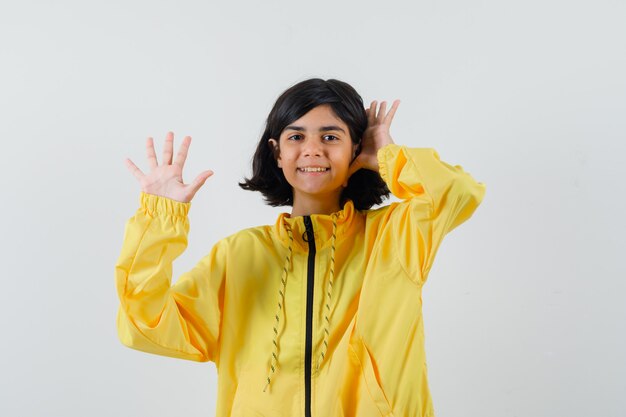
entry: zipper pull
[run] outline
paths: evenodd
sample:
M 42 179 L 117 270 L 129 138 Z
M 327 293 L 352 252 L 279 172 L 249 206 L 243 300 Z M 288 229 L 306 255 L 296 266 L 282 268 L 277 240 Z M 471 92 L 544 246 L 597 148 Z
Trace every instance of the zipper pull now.
M 304 216 L 304 221 L 306 230 L 302 233 L 302 238 L 305 242 L 309 242 L 309 240 L 314 240 L 313 230 L 312 223 L 310 217 L 311 216 Z

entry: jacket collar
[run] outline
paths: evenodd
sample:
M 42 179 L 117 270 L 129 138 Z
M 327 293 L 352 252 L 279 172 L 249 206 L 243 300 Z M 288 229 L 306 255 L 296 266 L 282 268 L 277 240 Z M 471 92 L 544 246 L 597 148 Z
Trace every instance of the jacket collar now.
M 351 233 L 363 220 L 355 208 L 352 200 L 347 200 L 342 209 L 332 214 L 314 214 L 310 215 L 313 226 L 316 247 L 318 250 L 330 245 L 333 231 L 333 216 L 336 216 L 337 228 L 337 237 L 344 236 Z M 308 243 L 304 240 L 303 235 L 306 230 L 304 222 L 304 216 L 299 216 L 291 217 L 289 213 L 282 212 L 278 217 L 274 225 L 273 230 L 285 247 L 289 246 L 290 241 L 285 222 L 291 229 L 293 234 L 294 244 L 294 250 L 304 251 L 308 251 Z

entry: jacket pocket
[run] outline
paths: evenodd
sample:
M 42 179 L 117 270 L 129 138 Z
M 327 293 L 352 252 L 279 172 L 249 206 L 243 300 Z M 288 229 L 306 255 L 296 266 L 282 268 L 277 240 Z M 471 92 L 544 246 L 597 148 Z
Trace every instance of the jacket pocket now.
M 270 397 L 270 394 L 262 392 L 263 386 L 263 376 L 248 369 L 240 372 L 238 379 L 238 385 L 231 406 L 231 417 L 282 417 L 285 415 L 283 410 L 277 409 L 281 405 L 273 403 L 276 401 L 276 397 Z
M 376 372 L 375 363 L 371 355 L 364 342 L 360 338 L 355 342 L 351 342 L 349 346 L 350 353 L 361 368 L 361 376 L 371 399 L 374 403 L 381 415 L 387 417 L 393 416 L 391 405 L 387 399 Z

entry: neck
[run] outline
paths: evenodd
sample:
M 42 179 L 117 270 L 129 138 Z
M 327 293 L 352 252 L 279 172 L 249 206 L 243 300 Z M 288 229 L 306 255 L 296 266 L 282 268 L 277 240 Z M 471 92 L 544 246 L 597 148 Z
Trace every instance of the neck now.
M 293 208 L 291 213 L 291 217 L 301 216 L 315 214 L 330 214 L 339 211 L 341 208 L 339 203 L 340 193 L 333 195 L 329 195 L 323 198 L 316 196 L 314 197 L 306 195 L 294 195 L 294 199 Z

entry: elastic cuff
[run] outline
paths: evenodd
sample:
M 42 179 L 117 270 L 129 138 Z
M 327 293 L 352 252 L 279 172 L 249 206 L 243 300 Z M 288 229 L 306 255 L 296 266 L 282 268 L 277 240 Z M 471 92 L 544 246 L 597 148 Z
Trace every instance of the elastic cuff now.
M 401 146 L 394 143 L 390 143 L 378 149 L 377 154 L 378 166 L 379 170 L 379 174 L 383 180 L 388 184 L 389 176 L 388 170 L 387 163 L 392 157 L 390 153 Z
M 140 194 L 140 206 L 151 215 L 166 214 L 181 217 L 186 217 L 188 213 L 192 202 L 184 203 L 165 197 L 146 193 L 142 191 Z

